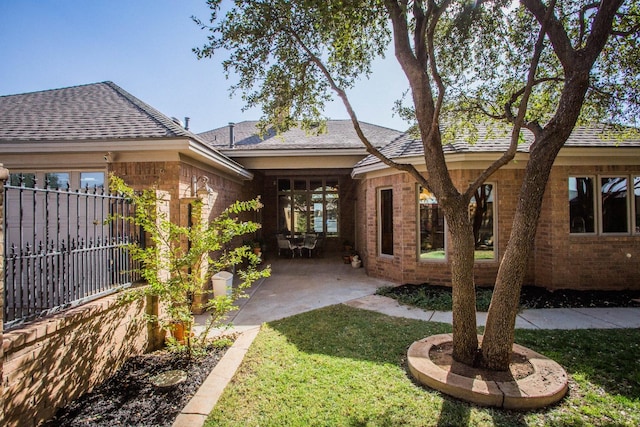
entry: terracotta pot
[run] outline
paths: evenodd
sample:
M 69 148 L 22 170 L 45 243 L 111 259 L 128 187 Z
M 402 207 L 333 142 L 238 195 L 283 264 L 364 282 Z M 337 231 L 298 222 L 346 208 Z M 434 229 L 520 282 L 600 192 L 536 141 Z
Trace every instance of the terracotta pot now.
M 176 323 L 172 323 L 171 332 L 171 334 L 176 341 L 181 344 L 184 344 L 186 340 L 186 334 L 187 328 L 184 322 L 174 322 Z M 191 334 L 193 337 L 193 332 Z

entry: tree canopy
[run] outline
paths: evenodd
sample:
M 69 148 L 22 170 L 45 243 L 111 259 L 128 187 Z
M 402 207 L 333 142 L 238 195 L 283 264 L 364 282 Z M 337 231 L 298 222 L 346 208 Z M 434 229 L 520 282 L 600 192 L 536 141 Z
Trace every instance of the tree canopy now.
M 308 129 L 322 118 L 323 107 L 333 93 L 341 99 L 366 149 L 387 165 L 410 174 L 419 184 L 430 189 L 443 209 L 452 243 L 451 270 L 453 293 L 453 313 L 454 359 L 468 364 L 479 363 L 492 369 L 507 369 L 513 338 L 519 295 L 541 209 L 543 195 L 553 162 L 577 123 L 605 122 L 614 125 L 635 125 L 640 109 L 640 48 L 640 7 L 636 0 L 522 0 L 517 4 L 509 0 L 252 0 L 229 2 L 208 0 L 213 13 L 208 23 L 196 20 L 208 33 L 208 43 L 194 51 L 202 59 L 222 49 L 231 54 L 224 62 L 225 71 L 239 75 L 239 82 L 231 90 L 241 93 L 248 107 L 261 106 L 264 113 L 262 123 L 282 130 L 298 124 Z M 533 135 L 510 237 L 500 264 L 480 353 L 476 333 L 473 269 L 473 229 L 467 207 L 472 197 L 485 180 L 514 157 L 524 129 Z M 386 157 L 367 141 L 349 100 L 347 91 L 370 73 L 373 59 L 384 54 L 390 44 L 403 72 L 396 77 L 408 81 L 410 90 L 395 111 L 414 124 L 413 133 L 422 144 L 426 174 L 420 173 L 413 164 L 402 164 Z M 511 145 L 500 158 L 480 172 L 466 189 L 457 189 L 449 173 L 441 144 L 457 132 L 474 142 L 481 126 L 493 132 L 511 132 Z

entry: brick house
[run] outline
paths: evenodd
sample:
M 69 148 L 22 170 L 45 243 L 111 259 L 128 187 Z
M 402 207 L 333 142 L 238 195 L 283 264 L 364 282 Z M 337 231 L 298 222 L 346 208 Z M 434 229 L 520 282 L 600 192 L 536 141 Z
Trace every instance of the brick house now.
M 158 329 L 145 321 L 145 314 L 157 314 L 158 304 L 151 299 L 138 303 L 120 304 L 116 296 L 107 294 L 101 289 L 77 296 L 87 283 L 118 279 L 129 269 L 120 256 L 114 256 L 121 245 L 114 246 L 113 227 L 104 225 L 104 210 L 112 206 L 113 198 L 102 198 L 108 174 L 113 172 L 137 189 L 155 187 L 167 200 L 171 219 L 187 225 L 190 214 L 189 207 L 197 192 L 206 189 L 209 217 L 215 216 L 235 200 L 249 198 L 257 193 L 252 189 L 253 173 L 209 146 L 202 139 L 171 119 L 112 83 L 105 82 L 68 88 L 0 97 L 0 165 L 0 193 L 7 196 L 0 205 L 6 212 L 6 224 L 0 223 L 7 245 L 3 248 L 0 279 L 0 310 L 12 324 L 8 330 L 0 319 L 0 372 L 2 379 L 0 390 L 0 425 L 37 425 L 52 416 L 56 410 L 109 377 L 131 356 L 153 349 L 163 339 Z M 41 305 L 43 299 L 56 302 L 71 295 L 62 305 Z M 14 316 L 16 311 L 25 312 L 40 311 L 29 317 Z M 50 315 L 37 318 L 43 307 Z M 71 307 L 63 311 L 56 311 L 60 307 Z M 107 287 L 118 283 L 109 281 Z
M 450 275 L 447 227 L 436 199 L 406 174 L 389 168 L 367 153 L 348 120 L 327 121 L 326 133 L 316 134 L 294 129 L 277 136 L 271 130 L 259 137 L 255 121 L 232 124 L 197 135 L 111 82 L 93 84 L 18 95 L 0 96 L 0 165 L 0 197 L 5 178 L 10 185 L 82 188 L 95 192 L 102 191 L 109 173 L 115 173 L 136 188 L 154 187 L 168 195 L 171 219 L 186 226 L 189 216 L 188 206 L 198 191 L 206 188 L 211 218 L 236 200 L 262 196 L 261 233 L 271 255 L 276 253 L 275 234 L 323 234 L 325 255 L 341 258 L 343 241 L 354 244 L 368 274 L 401 283 L 448 283 Z M 640 289 L 640 138 L 607 139 L 599 128 L 577 128 L 558 156 L 546 191 L 542 214 L 525 282 L 550 288 L 605 289 Z M 0 375 L 0 425 L 28 425 L 51 417 L 53 411 L 103 380 L 130 356 L 147 350 L 154 336 L 141 320 L 154 304 L 123 305 L 108 296 L 8 331 L 0 324 Z M 481 187 L 469 207 L 476 240 L 476 284 L 491 286 L 507 241 L 528 152 L 527 143 L 520 145 L 516 159 L 496 173 Z M 447 163 L 455 182 L 463 187 L 504 150 L 507 140 L 495 137 L 482 139 L 472 146 L 459 139 L 445 147 Z M 363 122 L 363 130 L 372 143 L 393 159 L 412 164 L 425 173 L 420 142 L 401 132 Z M 20 209 L 19 199 L 0 199 L 0 205 L 12 219 Z M 94 218 L 88 223 L 100 229 L 102 223 Z M 11 236 L 11 224 L 2 224 L 7 235 Z M 0 274 L 0 290 L 4 285 L 5 273 Z
M 111 171 L 138 188 L 152 185 L 171 193 L 172 215 L 180 215 L 180 199 L 189 200 L 203 177 L 214 196 L 213 215 L 235 200 L 261 196 L 265 206 L 259 219 L 263 224 L 262 237 L 271 253 L 276 247 L 275 234 L 321 233 L 326 237 L 325 251 L 341 251 L 344 240 L 354 243 L 368 274 L 404 283 L 448 283 L 448 233 L 436 200 L 416 185 L 408 175 L 392 170 L 367 153 L 348 120 L 328 120 L 325 133 L 317 134 L 294 129 L 277 136 L 271 129 L 260 136 L 255 121 L 245 121 L 195 135 L 177 122 L 112 83 L 106 82 L 62 89 L 0 97 L 0 151 L 4 165 L 13 173 L 26 172 L 41 180 L 53 176 L 57 183 L 70 182 L 72 187 L 102 180 Z M 640 266 L 640 139 L 615 139 L 595 128 L 577 128 L 558 156 L 549 183 L 526 283 L 553 288 L 633 288 L 639 286 L 636 279 Z M 507 240 L 520 181 L 528 155 L 528 144 L 520 145 L 516 159 L 493 176 L 469 208 L 476 217 L 477 262 L 475 279 L 479 285 L 491 285 Z M 453 178 L 462 186 L 504 150 L 507 138 L 482 139 L 472 146 L 459 139 L 444 147 Z M 421 145 L 404 133 L 363 122 L 362 129 L 372 143 L 393 158 L 413 163 L 423 170 Z M 181 222 L 185 222 L 184 201 Z
M 577 127 L 556 159 L 544 197 L 542 212 L 525 283 L 553 289 L 640 289 L 640 138 L 619 139 L 610 133 L 603 133 L 603 127 Z M 446 226 L 437 202 L 427 190 L 420 188 L 409 175 L 394 171 L 371 156 L 355 165 L 352 176 L 359 181 L 357 199 L 365 202 L 358 203 L 358 245 L 370 275 L 387 278 L 399 283 L 450 283 L 450 271 L 446 256 L 450 252 Z M 470 215 L 477 219 L 475 230 L 476 244 L 475 280 L 477 285 L 489 286 L 493 284 L 502 254 L 506 246 L 528 155 L 529 142 L 520 145 L 515 159 L 493 175 L 474 197 L 469 207 Z M 445 146 L 446 160 L 454 181 L 461 190 L 508 147 L 508 138 L 493 137 L 471 145 L 459 139 Z M 425 173 L 421 143 L 405 135 L 386 146 L 383 151 L 396 161 L 415 164 L 417 168 Z

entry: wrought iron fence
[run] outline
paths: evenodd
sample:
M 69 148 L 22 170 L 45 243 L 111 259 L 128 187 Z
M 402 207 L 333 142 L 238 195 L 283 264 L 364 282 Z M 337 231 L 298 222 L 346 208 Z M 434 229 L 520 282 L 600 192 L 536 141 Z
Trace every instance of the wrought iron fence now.
M 78 190 L 50 188 L 47 182 L 43 188 L 27 187 L 28 183 L 22 178 L 5 186 L 5 263 L 4 267 L 5 283 L 4 321 L 7 328 L 28 320 L 97 298 L 140 280 L 138 268 L 132 260 L 126 244 L 139 241 L 142 235 L 136 227 L 122 219 L 108 220 L 113 216 L 128 216 L 134 207 L 122 196 L 105 193 L 104 188 L 86 188 Z

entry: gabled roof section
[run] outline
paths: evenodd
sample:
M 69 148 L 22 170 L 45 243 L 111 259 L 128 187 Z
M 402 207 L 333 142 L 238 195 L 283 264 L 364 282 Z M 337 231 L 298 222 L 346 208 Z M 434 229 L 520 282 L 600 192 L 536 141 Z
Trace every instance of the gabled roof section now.
M 586 148 L 640 147 L 640 138 L 637 133 L 630 137 L 621 131 L 605 125 L 600 125 L 576 127 L 565 144 L 566 148 Z M 460 136 L 450 143 L 443 146 L 443 150 L 446 155 L 469 153 L 501 153 L 507 150 L 510 144 L 510 134 L 500 134 L 491 133 L 485 128 L 480 128 L 477 142 L 471 144 L 464 136 Z M 381 153 L 393 160 L 399 160 L 422 156 L 424 152 L 422 142 L 406 133 L 380 149 Z M 386 167 L 376 156 L 369 155 L 354 166 L 354 173 L 358 174 L 362 170 L 378 166 Z M 524 131 L 525 141 L 518 145 L 517 151 L 523 153 L 529 152 L 533 138 L 531 133 Z
M 229 126 L 222 127 L 199 134 L 209 145 L 230 155 L 232 150 L 242 151 L 249 150 L 256 150 L 256 156 L 262 150 L 289 150 L 360 149 L 364 151 L 364 146 L 358 137 L 350 120 L 327 120 L 326 125 L 326 132 L 316 135 L 295 127 L 278 135 L 273 129 L 269 129 L 264 136 L 259 135 L 257 127 L 257 121 L 244 121 L 233 125 L 233 129 L 235 144 L 231 143 Z M 377 147 L 382 147 L 402 135 L 402 132 L 379 126 L 361 122 L 360 124 L 364 134 Z
M 199 136 L 183 128 L 180 124 L 111 82 L 103 82 L 78 86 L 14 95 L 0 96 L 0 150 L 16 153 L 26 152 L 33 153 L 60 152 L 67 150 L 93 152 L 97 150 L 143 151 L 164 150 L 187 155 L 205 162 L 226 173 L 246 179 L 252 179 L 253 174 L 236 162 L 205 143 Z
M 166 138 L 169 137 L 193 137 L 194 135 L 157 110 L 130 94 L 112 82 L 103 82 L 78 86 L 14 95 L 0 96 L 0 141 L 70 141 L 104 139 Z

